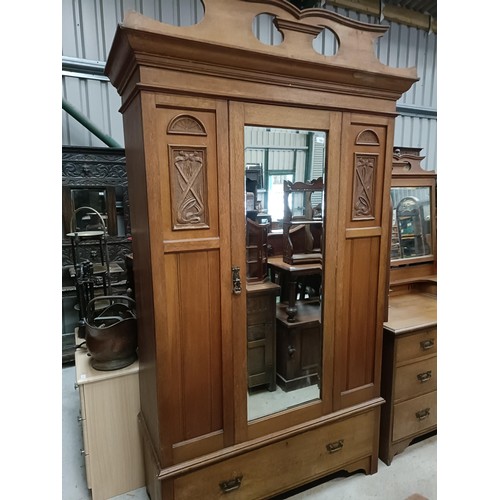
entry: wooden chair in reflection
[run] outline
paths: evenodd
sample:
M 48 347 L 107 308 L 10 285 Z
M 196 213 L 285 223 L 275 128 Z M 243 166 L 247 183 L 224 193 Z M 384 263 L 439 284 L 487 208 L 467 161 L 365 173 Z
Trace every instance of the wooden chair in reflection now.
M 322 242 L 323 222 L 322 205 L 324 186 L 322 177 L 308 182 L 295 182 L 285 181 L 283 186 L 284 196 L 283 239 L 283 261 L 289 264 L 322 262 Z

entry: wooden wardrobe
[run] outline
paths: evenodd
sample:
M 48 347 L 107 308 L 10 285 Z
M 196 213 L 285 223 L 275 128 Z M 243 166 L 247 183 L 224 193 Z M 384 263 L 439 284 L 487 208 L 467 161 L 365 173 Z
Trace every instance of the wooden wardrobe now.
M 386 32 L 387 26 L 363 24 L 322 9 L 300 10 L 284 0 L 204 0 L 205 16 L 197 25 L 181 27 L 167 25 L 130 11 L 117 29 L 105 71 L 122 98 L 132 230 L 135 291 L 138 313 L 141 411 L 138 417 L 142 431 L 148 491 L 152 499 L 267 498 L 339 470 L 376 472 L 379 438 L 382 331 L 386 305 L 392 151 L 396 100 L 417 80 L 415 69 L 396 69 L 382 65 L 375 56 L 375 40 Z M 252 398 L 248 388 L 246 322 L 245 129 L 248 125 L 271 129 L 320 131 L 326 137 L 321 310 L 321 369 L 313 397 L 257 418 L 248 418 L 248 405 Z M 271 17 L 284 38 L 279 45 L 265 45 L 252 32 L 253 18 L 263 13 Z M 320 55 L 313 49 L 313 40 L 325 30 L 335 33 L 339 43 L 335 56 Z

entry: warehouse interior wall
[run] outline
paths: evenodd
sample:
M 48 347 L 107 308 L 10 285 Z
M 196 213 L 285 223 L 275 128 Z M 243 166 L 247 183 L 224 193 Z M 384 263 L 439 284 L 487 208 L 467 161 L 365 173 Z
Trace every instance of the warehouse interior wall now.
M 123 128 L 119 111 L 120 101 L 118 94 L 103 74 L 103 70 L 116 27 L 127 10 L 134 10 L 157 20 L 176 25 L 187 25 L 199 23 L 205 14 L 201 0 L 149 0 L 124 2 L 120 0 L 90 2 L 83 0 L 63 0 L 62 49 L 62 96 L 93 123 L 118 143 L 123 144 Z M 382 63 L 395 67 L 405 67 L 416 66 L 420 79 L 397 103 L 398 116 L 395 128 L 395 146 L 422 148 L 421 154 L 425 157 L 421 166 L 430 170 L 437 170 L 437 148 L 436 139 L 437 117 L 436 67 L 437 33 L 432 30 L 402 24 L 365 13 L 338 7 L 326 2 L 325 8 L 361 22 L 388 24 L 390 29 L 378 42 L 374 49 Z M 62 110 L 62 141 L 63 145 L 88 146 L 104 146 L 103 142 Z M 262 15 L 255 23 L 254 32 L 263 43 L 273 43 L 273 38 L 279 35 L 270 18 Z M 317 51 L 329 55 L 335 43 L 334 36 L 324 36 L 317 42 Z

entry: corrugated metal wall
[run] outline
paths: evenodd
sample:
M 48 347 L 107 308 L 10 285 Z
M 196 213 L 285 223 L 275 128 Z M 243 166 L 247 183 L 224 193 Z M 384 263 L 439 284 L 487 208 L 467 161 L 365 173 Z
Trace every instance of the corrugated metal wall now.
M 179 25 L 187 25 L 199 22 L 203 16 L 203 7 L 200 0 L 62 0 L 62 39 L 63 61 L 62 90 L 63 97 L 79 110 L 104 132 L 123 145 L 122 119 L 119 112 L 120 98 L 101 72 L 111 45 L 116 28 L 127 10 L 134 10 L 161 21 Z M 376 46 L 378 58 L 384 63 L 394 67 L 416 66 L 420 79 L 398 102 L 398 110 L 401 116 L 396 119 L 395 146 L 419 147 L 426 158 L 422 163 L 424 168 L 437 170 L 436 153 L 436 46 L 437 38 L 435 33 L 382 20 L 391 27 Z M 62 141 L 63 145 L 103 146 L 103 143 L 63 111 L 62 120 Z M 267 43 L 279 43 L 280 35 L 275 32 L 269 20 L 264 17 L 255 22 L 254 29 L 261 40 Z M 335 37 L 329 31 L 317 39 L 315 49 L 326 54 L 334 54 L 337 48 Z M 363 22 L 378 23 L 379 18 L 329 6 L 330 10 Z

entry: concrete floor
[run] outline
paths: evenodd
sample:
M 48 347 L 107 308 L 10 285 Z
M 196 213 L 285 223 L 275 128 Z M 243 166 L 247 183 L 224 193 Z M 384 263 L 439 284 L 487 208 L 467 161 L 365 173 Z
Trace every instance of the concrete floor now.
M 379 460 L 378 472 L 370 477 L 358 472 L 345 478 L 340 475 L 321 484 L 310 485 L 308 489 L 297 490 L 279 498 L 290 498 L 294 500 L 370 500 L 374 499 L 389 500 L 437 500 L 437 436 L 435 435 L 410 446 L 402 453 L 394 458 L 390 467 Z M 80 424 L 76 421 L 79 413 L 79 401 L 78 392 L 73 388 L 76 378 L 74 365 L 67 365 L 62 368 L 62 500 L 92 500 L 91 491 L 86 488 L 84 461 L 79 452 L 83 448 Z M 113 500 L 149 500 L 145 487 L 134 491 L 114 497 Z

